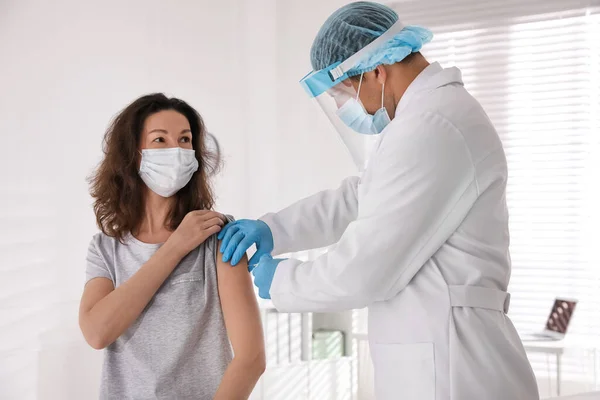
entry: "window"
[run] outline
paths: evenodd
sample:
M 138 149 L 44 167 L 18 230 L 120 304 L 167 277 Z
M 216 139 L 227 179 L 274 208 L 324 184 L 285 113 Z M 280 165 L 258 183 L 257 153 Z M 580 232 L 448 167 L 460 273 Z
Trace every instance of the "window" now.
M 507 198 L 510 215 L 512 277 L 509 289 L 512 294 L 510 316 L 520 333 L 542 331 L 555 297 L 565 296 L 579 300 L 568 335 L 591 339 L 600 347 L 600 258 L 595 250 L 600 246 L 600 67 L 600 0 L 576 0 L 482 1 L 468 0 L 423 2 L 412 0 L 393 4 L 403 22 L 428 27 L 435 33 L 434 41 L 422 51 L 430 61 L 439 61 L 444 67 L 457 66 L 461 69 L 466 88 L 480 101 L 497 129 L 505 147 L 509 171 Z M 580 353 L 564 357 L 563 368 L 565 379 L 577 379 L 594 374 L 593 359 Z M 530 357 L 538 378 L 549 373 L 546 357 Z

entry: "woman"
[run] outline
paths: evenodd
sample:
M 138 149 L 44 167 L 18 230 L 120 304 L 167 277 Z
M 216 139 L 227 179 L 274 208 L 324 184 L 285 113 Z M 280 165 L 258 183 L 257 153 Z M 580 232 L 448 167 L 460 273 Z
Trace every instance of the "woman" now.
M 221 259 L 215 234 L 220 231 L 225 219 L 221 214 L 211 211 L 214 201 L 208 177 L 217 171 L 219 157 L 206 149 L 206 131 L 200 115 L 185 102 L 158 93 L 137 99 L 118 115 L 106 133 L 104 158 L 91 180 L 91 195 L 95 198 L 94 208 L 100 232 L 92 238 L 87 257 L 86 284 L 80 306 L 80 327 L 87 342 L 95 349 L 106 348 L 100 398 L 108 399 L 246 399 L 265 368 L 264 345 L 259 313 L 247 268 L 232 268 Z

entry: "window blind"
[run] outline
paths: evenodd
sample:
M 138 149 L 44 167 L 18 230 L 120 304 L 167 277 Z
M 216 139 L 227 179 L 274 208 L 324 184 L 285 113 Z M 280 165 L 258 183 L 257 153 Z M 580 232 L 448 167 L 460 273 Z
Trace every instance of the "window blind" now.
M 592 346 L 600 347 L 600 261 L 596 249 L 600 247 L 600 79 L 600 0 L 535 0 L 525 1 L 505 0 L 411 1 L 391 4 L 404 23 L 426 26 L 434 32 L 434 40 L 422 50 L 429 61 L 438 61 L 445 67 L 456 66 L 461 69 L 466 88 L 479 100 L 497 129 L 506 150 L 509 173 L 507 196 L 510 218 L 512 277 L 509 289 L 512 294 L 510 316 L 520 333 L 539 332 L 543 329 L 555 297 L 569 297 L 579 300 L 568 334 L 572 337 L 580 337 Z M 565 379 L 590 378 L 593 362 L 578 353 L 564 358 L 563 368 Z M 530 356 L 538 378 L 549 372 L 546 357 Z

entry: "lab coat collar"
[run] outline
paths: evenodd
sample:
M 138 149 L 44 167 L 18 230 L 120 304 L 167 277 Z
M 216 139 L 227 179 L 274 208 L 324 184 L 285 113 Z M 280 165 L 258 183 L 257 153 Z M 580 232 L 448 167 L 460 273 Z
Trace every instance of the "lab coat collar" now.
M 407 89 L 400 100 L 396 109 L 395 118 L 410 103 L 411 99 L 415 97 L 415 94 L 425 91 L 429 91 L 453 83 L 463 84 L 462 75 L 459 69 L 455 67 L 445 69 L 441 67 L 439 63 L 435 62 L 425 68 L 414 80 Z

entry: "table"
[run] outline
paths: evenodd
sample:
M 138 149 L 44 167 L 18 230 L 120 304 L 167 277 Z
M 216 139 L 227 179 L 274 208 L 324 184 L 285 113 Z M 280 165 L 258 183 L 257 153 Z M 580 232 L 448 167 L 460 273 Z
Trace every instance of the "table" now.
M 600 400 L 600 392 L 592 392 L 590 393 L 585 393 L 577 395 L 572 396 L 562 397 L 550 399 L 548 400 Z
M 556 372 L 557 388 L 556 395 L 560 397 L 561 393 L 562 356 L 566 349 L 592 350 L 594 354 L 594 377 L 597 377 L 596 362 L 596 350 L 599 344 L 598 339 L 578 336 L 573 336 L 568 339 L 552 341 L 550 340 L 523 340 L 523 345 L 527 353 L 528 352 L 534 352 L 554 355 L 556 359 Z M 583 399 L 588 399 L 584 397 Z
M 549 354 L 556 356 L 556 380 L 557 396 L 561 396 L 561 370 L 562 366 L 561 364 L 562 358 L 565 348 L 565 344 L 563 340 L 558 341 L 538 340 L 540 341 L 532 340 L 524 340 L 523 343 L 526 352 L 535 352 Z

